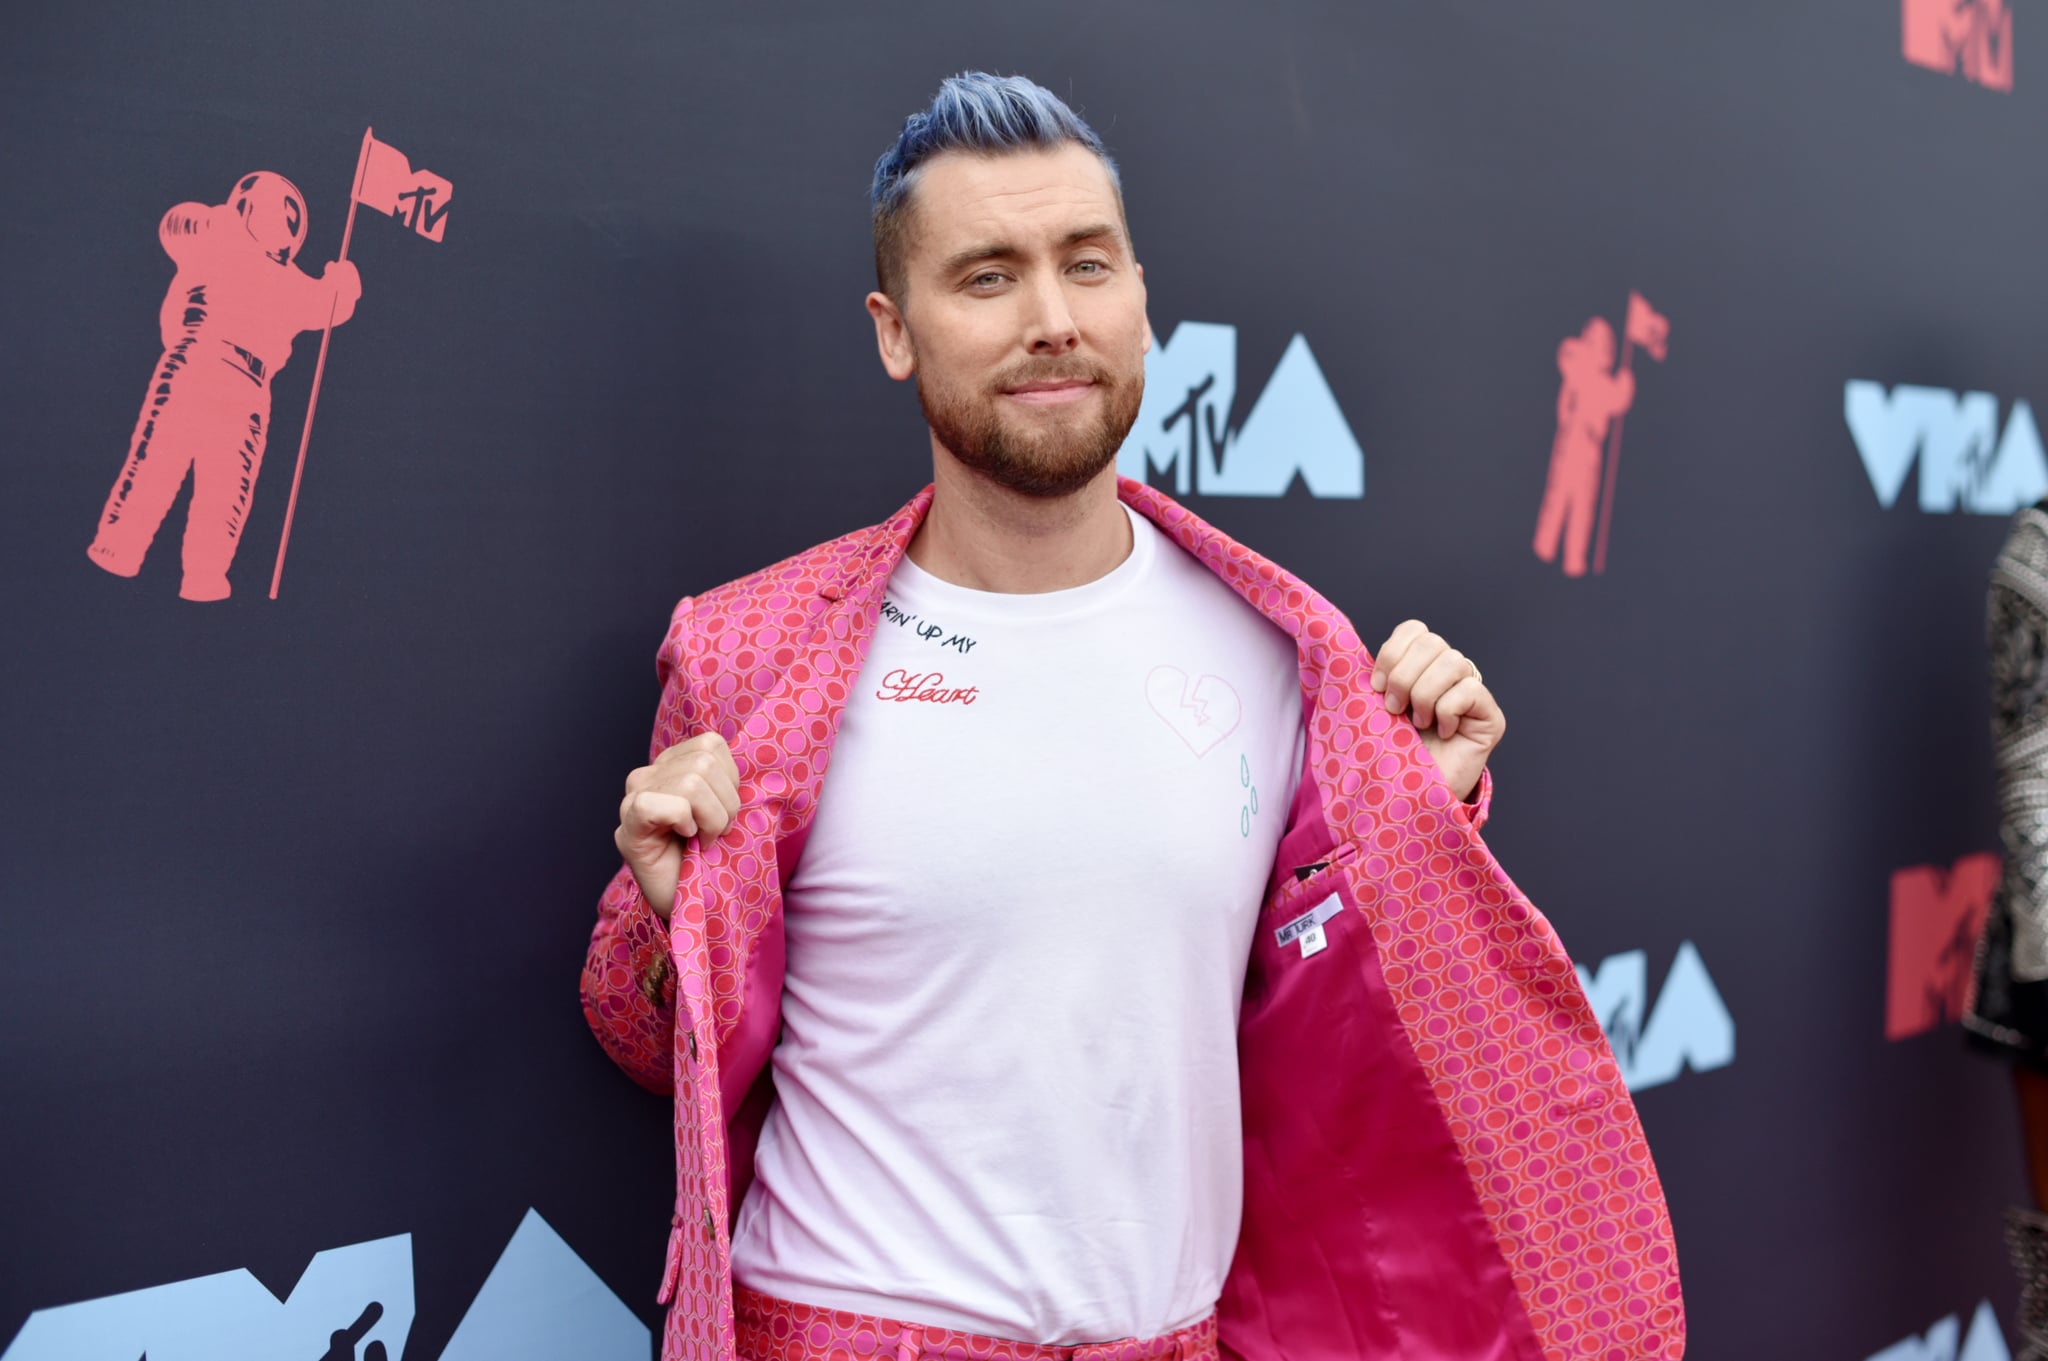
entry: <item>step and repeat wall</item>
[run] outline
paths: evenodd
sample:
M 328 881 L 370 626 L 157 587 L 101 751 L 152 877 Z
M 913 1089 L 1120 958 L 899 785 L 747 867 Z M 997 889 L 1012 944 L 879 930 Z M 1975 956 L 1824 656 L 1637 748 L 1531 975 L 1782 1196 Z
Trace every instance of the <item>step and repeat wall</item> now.
M 658 645 L 674 600 L 889 513 L 930 476 L 918 406 L 874 358 L 865 188 L 874 159 L 945 74 L 970 67 L 1028 74 L 1071 100 L 1119 156 L 1158 344 L 1124 466 L 1321 587 L 1371 640 L 1418 615 L 1478 659 L 1510 717 L 1489 841 L 1572 951 L 1638 1100 L 1676 1220 L 1695 1357 L 1996 1358 L 2018 1348 L 1999 1215 L 2027 1194 L 2008 1071 L 1960 1038 L 1971 950 L 1998 867 L 1983 632 L 1985 577 L 2012 511 L 2048 491 L 2034 398 L 2048 392 L 2048 18 L 1989 0 L 1658 6 L 1631 4 L 535 4 L 471 10 L 374 1 L 349 7 L 22 3 L 0 17 L 0 288 L 9 324 L 0 375 L 0 624 L 6 802 L 0 845 L 0 1357 L 305 1361 L 648 1356 L 670 1195 L 669 1110 L 616 1072 L 584 1029 L 576 988 L 624 773 L 644 758 Z

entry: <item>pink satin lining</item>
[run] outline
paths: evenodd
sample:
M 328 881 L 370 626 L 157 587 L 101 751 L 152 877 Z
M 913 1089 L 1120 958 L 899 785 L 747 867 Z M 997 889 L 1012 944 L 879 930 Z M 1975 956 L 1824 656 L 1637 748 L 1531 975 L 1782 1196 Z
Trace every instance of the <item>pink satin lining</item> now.
M 1398 1357 L 1405 1361 L 1542 1361 L 1541 1349 L 1422 1066 L 1414 1054 L 1383 978 L 1370 926 L 1352 891 L 1348 848 L 1338 848 L 1321 871 L 1288 887 L 1262 920 L 1253 948 L 1239 1035 L 1245 1142 L 1245 1215 L 1218 1311 L 1222 1353 L 1227 1358 L 1348 1361 Z M 1312 956 L 1276 943 L 1273 929 L 1335 892 L 1344 906 L 1325 926 L 1327 946 Z M 1323 826 L 1318 798 L 1311 825 Z

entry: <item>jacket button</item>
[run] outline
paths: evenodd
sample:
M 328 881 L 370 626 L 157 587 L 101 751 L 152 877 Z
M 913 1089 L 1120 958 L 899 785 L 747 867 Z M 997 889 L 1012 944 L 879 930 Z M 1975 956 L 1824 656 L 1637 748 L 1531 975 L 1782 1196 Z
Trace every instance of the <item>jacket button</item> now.
M 715 1230 L 712 1212 L 708 1206 L 704 1209 L 703 1222 L 705 1232 L 708 1238 L 715 1241 Z
M 698 1044 L 693 1031 L 688 1031 L 686 1035 L 687 1052 L 691 1061 L 695 1063 L 698 1059 Z

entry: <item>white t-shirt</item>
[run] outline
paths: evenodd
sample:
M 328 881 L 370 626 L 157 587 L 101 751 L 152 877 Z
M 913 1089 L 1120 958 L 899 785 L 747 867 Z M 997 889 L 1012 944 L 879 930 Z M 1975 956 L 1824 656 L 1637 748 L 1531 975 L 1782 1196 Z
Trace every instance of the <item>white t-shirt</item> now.
M 732 1242 L 733 1277 L 743 1285 L 799 1302 L 1060 1345 L 1163 1333 L 1196 1321 L 1215 1306 L 1236 1245 L 1243 1196 L 1236 1023 L 1253 928 L 1302 762 L 1302 702 L 1293 641 L 1140 515 L 1129 511 L 1135 548 L 1112 572 L 1078 588 L 1035 594 L 989 593 L 945 583 L 904 558 L 894 572 L 862 676 L 844 711 L 807 845 L 783 896 L 788 949 L 782 1033 L 772 1059 L 777 1094 Z

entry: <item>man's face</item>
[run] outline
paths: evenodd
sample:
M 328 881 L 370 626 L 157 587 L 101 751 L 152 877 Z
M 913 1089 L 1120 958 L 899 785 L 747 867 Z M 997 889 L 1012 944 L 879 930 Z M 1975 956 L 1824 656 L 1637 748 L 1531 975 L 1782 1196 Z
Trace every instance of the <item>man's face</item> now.
M 1149 338 L 1141 271 L 1133 258 L 1118 199 L 1104 165 L 1084 147 L 1069 144 L 1054 150 L 981 156 L 949 151 L 924 164 L 914 188 L 901 310 L 880 293 L 869 296 L 885 363 L 894 377 L 915 376 L 924 412 L 937 440 L 959 461 L 1008 489 L 1047 499 L 1076 492 L 1112 463 L 1139 410 Z

